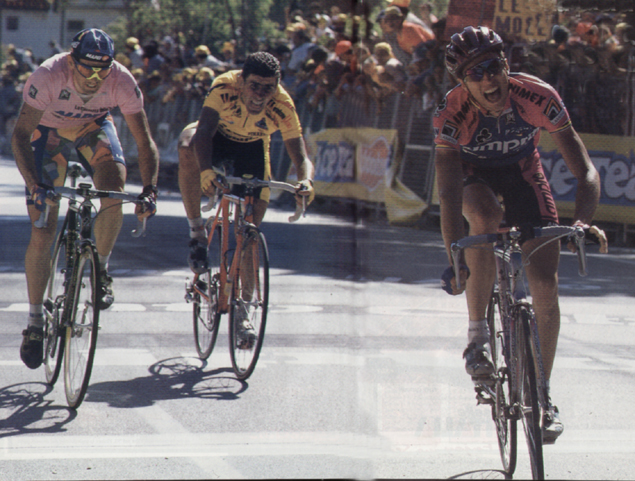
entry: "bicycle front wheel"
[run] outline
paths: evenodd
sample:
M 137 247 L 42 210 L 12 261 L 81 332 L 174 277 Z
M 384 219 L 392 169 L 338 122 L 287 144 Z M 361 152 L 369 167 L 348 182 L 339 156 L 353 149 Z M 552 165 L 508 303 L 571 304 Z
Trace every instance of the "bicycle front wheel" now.
M 95 248 L 91 244 L 82 248 L 74 274 L 74 297 L 73 308 L 69 318 L 70 325 L 66 328 L 66 351 L 64 359 L 65 389 L 67 402 L 70 407 L 75 409 L 79 407 L 85 396 L 91 374 L 95 352 L 98 332 L 99 314 L 97 303 L 99 292 L 98 260 Z
M 56 240 L 52 259 L 46 295 L 44 302 L 45 311 L 44 322 L 44 356 L 43 363 L 47 383 L 51 386 L 55 384 L 59 376 L 63 359 L 65 339 L 60 324 L 62 320 L 66 298 L 67 275 L 73 252 L 72 240 L 68 238 L 68 235 L 63 228 Z M 71 249 L 67 249 L 67 245 L 71 245 Z
M 244 242 L 241 252 L 240 264 L 233 283 L 229 319 L 230 356 L 235 374 L 240 381 L 246 379 L 252 374 L 258 360 L 264 339 L 268 305 L 269 287 L 269 260 L 268 251 L 264 235 L 257 228 L 252 228 L 245 233 Z
M 521 308 L 519 318 L 520 324 L 517 328 L 518 380 L 518 394 L 519 412 L 523 425 L 528 447 L 533 479 L 544 479 L 544 466 L 542 445 L 541 414 L 538 393 L 538 389 L 536 363 L 531 346 L 530 323 L 533 314 L 525 308 Z
M 506 350 L 508 335 L 504 329 L 502 320 L 501 303 L 499 292 L 494 292 L 488 305 L 487 312 L 487 318 L 490 334 L 490 342 L 495 370 L 495 398 L 492 407 L 492 417 L 496 427 L 499 449 L 504 470 L 509 476 L 513 475 L 516 467 L 517 455 L 517 418 L 513 416 L 510 407 L 513 397 L 509 370 L 506 361 Z
M 196 349 L 200 359 L 205 360 L 209 358 L 216 342 L 221 318 L 221 311 L 219 303 L 221 258 L 222 229 L 219 224 L 214 231 L 209 246 L 208 257 L 210 270 L 204 274 L 199 275 L 195 280 L 193 300 L 193 328 Z

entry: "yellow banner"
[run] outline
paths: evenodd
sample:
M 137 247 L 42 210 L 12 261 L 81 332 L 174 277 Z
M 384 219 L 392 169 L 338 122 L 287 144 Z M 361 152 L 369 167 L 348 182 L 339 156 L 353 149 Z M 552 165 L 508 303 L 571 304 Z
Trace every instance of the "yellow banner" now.
M 428 205 L 399 181 L 396 176 L 400 160 L 397 155 L 397 131 L 393 129 L 351 128 L 342 129 L 327 129 L 308 136 L 307 143 L 309 154 L 315 165 L 315 187 L 317 195 L 348 198 L 386 204 L 387 215 L 390 222 L 411 222 L 419 218 Z
M 496 5 L 493 26 L 494 30 L 508 40 L 517 41 L 536 41 L 549 40 L 553 15 L 556 10 L 556 0 L 496 0 Z

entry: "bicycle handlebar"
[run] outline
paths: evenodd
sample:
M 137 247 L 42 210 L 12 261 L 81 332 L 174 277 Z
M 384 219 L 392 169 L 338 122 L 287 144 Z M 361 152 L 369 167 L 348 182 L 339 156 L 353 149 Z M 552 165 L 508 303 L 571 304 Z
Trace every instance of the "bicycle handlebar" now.
M 87 200 L 98 198 L 113 198 L 138 204 L 140 201 L 136 195 L 123 192 L 97 190 L 82 186 L 76 187 L 70 187 L 60 186 L 55 188 L 55 194 L 54 198 L 58 199 L 60 197 L 74 198 L 77 194 Z M 51 206 L 47 203 L 45 210 L 34 223 L 35 227 L 40 228 L 45 228 L 48 224 L 48 218 Z M 131 231 L 131 235 L 136 238 L 144 235 L 146 228 L 147 218 L 137 221 L 137 227 Z
M 271 180 L 265 181 L 255 178 L 246 178 L 218 175 L 230 185 L 243 185 L 252 188 L 268 187 L 275 190 L 281 190 L 295 194 L 297 191 L 297 187 L 289 183 Z M 288 222 L 295 222 L 302 216 L 306 214 L 306 197 L 303 197 L 302 205 L 298 204 L 294 214 L 288 218 Z M 216 200 L 210 198 L 208 204 L 202 208 L 202 212 L 208 212 L 214 207 Z
M 578 265 L 578 274 L 581 276 L 587 276 L 587 264 L 585 244 L 585 230 L 580 226 L 549 226 L 545 227 L 536 227 L 531 230 L 529 238 L 534 238 L 553 237 L 558 239 L 566 237 L 575 243 L 577 251 Z M 523 234 L 520 230 L 514 229 L 510 229 L 496 233 L 476 235 L 463 238 L 451 245 L 451 251 L 453 266 L 456 278 L 457 288 L 460 289 L 460 276 L 458 275 L 460 267 L 460 255 L 462 250 L 481 244 L 492 244 L 498 242 L 514 242 L 520 239 Z M 543 244 L 536 249 L 545 245 Z

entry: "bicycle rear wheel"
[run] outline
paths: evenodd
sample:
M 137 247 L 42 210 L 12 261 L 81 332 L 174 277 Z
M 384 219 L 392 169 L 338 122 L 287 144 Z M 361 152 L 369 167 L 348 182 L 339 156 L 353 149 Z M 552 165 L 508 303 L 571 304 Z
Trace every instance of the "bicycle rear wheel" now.
M 193 304 L 193 328 L 196 349 L 200 359 L 204 360 L 208 359 L 215 345 L 219 329 L 221 315 L 219 303 L 221 258 L 222 229 L 219 224 L 215 229 L 208 248 L 209 271 L 199 276 L 194 287 Z
M 232 294 L 229 316 L 230 357 L 235 374 L 240 381 L 246 379 L 252 374 L 258 360 L 264 339 L 268 305 L 269 287 L 269 260 L 268 251 L 264 235 L 257 228 L 251 228 L 245 234 L 239 268 L 233 283 Z M 243 325 L 246 320 L 253 329 L 254 336 L 246 336 Z
M 530 329 L 529 324 L 533 314 L 525 308 L 521 308 L 519 318 L 520 324 L 517 329 L 517 345 L 519 376 L 518 381 L 518 391 L 519 413 L 522 421 L 528 448 L 533 479 L 544 479 L 544 466 L 542 444 L 541 415 L 537 385 L 537 376 L 536 363 L 531 346 Z
M 52 386 L 56 383 L 61 369 L 64 351 L 65 339 L 60 324 L 63 318 L 64 308 L 66 297 L 67 276 L 72 254 L 72 248 L 67 251 L 67 245 L 73 245 L 63 227 L 56 240 L 52 259 L 46 295 L 44 302 L 45 311 L 44 322 L 44 369 L 47 383 Z
M 97 306 L 99 291 L 98 269 L 99 265 L 95 248 L 90 244 L 83 247 L 77 263 L 74 275 L 75 286 L 73 308 L 69 318 L 70 324 L 66 330 L 64 366 L 66 399 L 69 406 L 74 409 L 78 408 L 84 398 L 90 380 L 97 340 L 99 319 L 99 310 Z
M 517 455 L 517 418 L 511 414 L 510 406 L 513 396 L 509 370 L 506 361 L 506 345 L 508 337 L 504 330 L 500 305 L 501 300 L 498 292 L 494 292 L 488 305 L 487 312 L 487 318 L 490 334 L 490 342 L 496 375 L 495 388 L 495 399 L 492 405 L 492 417 L 496 427 L 499 449 L 504 470 L 509 476 L 513 475 L 516 467 Z

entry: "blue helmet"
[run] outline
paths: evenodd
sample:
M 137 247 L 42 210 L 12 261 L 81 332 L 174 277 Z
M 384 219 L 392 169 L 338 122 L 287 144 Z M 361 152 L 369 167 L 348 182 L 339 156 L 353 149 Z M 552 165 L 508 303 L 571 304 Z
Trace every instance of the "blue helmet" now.
M 74 37 L 71 43 L 71 55 L 78 60 L 89 60 L 109 63 L 113 61 L 115 54 L 114 42 L 110 36 L 100 29 L 90 28 L 78 32 Z

